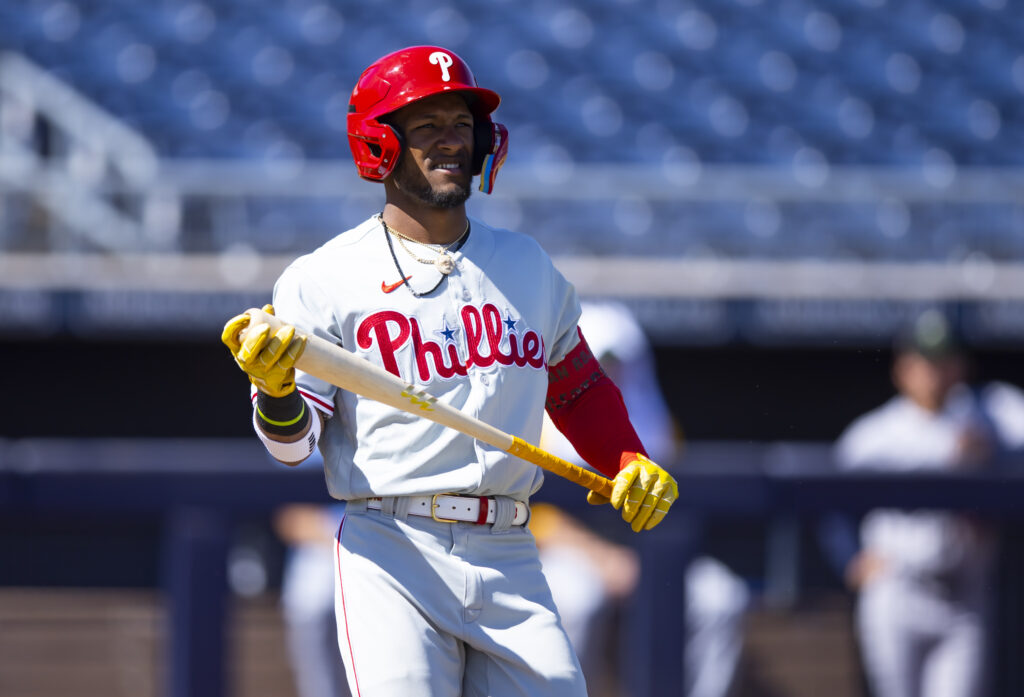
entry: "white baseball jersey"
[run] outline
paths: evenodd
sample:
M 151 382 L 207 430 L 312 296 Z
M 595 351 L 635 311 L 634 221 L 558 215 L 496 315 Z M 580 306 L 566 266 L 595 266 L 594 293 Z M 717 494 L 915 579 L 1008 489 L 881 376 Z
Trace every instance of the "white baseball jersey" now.
M 445 281 L 433 266 L 418 262 L 394 238 L 390 247 L 379 218 L 373 217 L 292 263 L 276 283 L 273 300 L 277 316 L 303 330 L 333 342 L 386 369 L 450 405 L 504 431 L 534 442 L 539 438 L 548 384 L 547 365 L 558 363 L 578 343 L 577 324 L 581 309 L 574 289 L 556 269 L 547 255 L 532 239 L 519 233 L 494 229 L 473 218 L 467 242 L 454 254 L 455 268 Z M 297 370 L 297 383 L 302 394 L 328 417 L 320 440 L 328 488 L 334 498 L 348 500 L 379 496 L 404 496 L 443 492 L 510 496 L 524 501 L 542 485 L 541 469 L 443 426 L 338 388 Z M 425 293 L 441 282 L 430 296 L 415 297 L 402 282 L 404 275 L 414 291 Z M 406 243 L 420 258 L 433 257 L 431 250 Z

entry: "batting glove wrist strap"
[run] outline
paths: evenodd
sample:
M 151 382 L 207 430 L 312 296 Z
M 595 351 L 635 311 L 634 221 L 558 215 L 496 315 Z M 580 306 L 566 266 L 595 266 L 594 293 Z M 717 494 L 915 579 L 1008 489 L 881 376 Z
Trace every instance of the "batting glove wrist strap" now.
M 315 417 L 311 418 L 307 416 L 308 426 L 308 431 L 297 440 L 290 442 L 283 442 L 270 437 L 261 427 L 258 411 L 254 410 L 253 417 L 253 423 L 256 433 L 267 449 L 271 456 L 283 463 L 291 465 L 297 465 L 309 457 L 314 451 L 321 432 L 321 424 L 320 419 Z
M 257 421 L 264 432 L 278 436 L 286 437 L 298 435 L 306 430 L 310 417 L 310 413 L 305 401 L 296 390 L 283 397 L 274 397 L 258 390 L 255 409 Z

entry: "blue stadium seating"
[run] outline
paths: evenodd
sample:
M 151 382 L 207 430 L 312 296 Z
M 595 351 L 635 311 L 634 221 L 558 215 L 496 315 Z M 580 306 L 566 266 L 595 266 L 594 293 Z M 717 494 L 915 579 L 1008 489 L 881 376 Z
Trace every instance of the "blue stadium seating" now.
M 658 122 L 707 162 L 785 162 L 795 153 L 770 135 L 783 126 L 835 164 L 900 164 L 919 161 L 923 150 L 939 146 L 963 164 L 1016 165 L 1024 161 L 1020 143 L 1024 65 L 1020 60 L 1024 6 L 996 0 L 912 0 L 890 3 L 845 0 L 675 3 L 608 0 L 592 3 L 374 2 L 163 0 L 157 2 L 44 0 L 0 5 L 0 47 L 21 50 L 148 134 L 168 156 L 256 156 L 283 139 L 296 144 L 310 159 L 347 156 L 339 110 L 362 66 L 388 50 L 415 43 L 442 43 L 461 53 L 475 68 L 481 81 L 504 93 L 500 116 L 518 133 L 528 127 L 565 146 L 574 161 L 643 161 L 653 155 L 635 142 L 637 125 Z M 520 155 L 529 160 L 544 143 L 526 141 Z M 257 123 L 252 138 L 225 138 L 226 133 L 245 132 Z
M 31 2 L 0 1 L 0 47 L 23 52 L 144 133 L 166 157 L 252 158 L 294 156 L 316 159 L 349 157 L 343 122 L 348 95 L 361 68 L 383 53 L 410 44 L 439 42 L 468 59 L 481 82 L 503 93 L 498 116 L 515 134 L 509 162 L 650 163 L 659 167 L 670 148 L 681 148 L 701 163 L 798 166 L 803 160 L 830 165 L 920 166 L 931 158 L 949 158 L 952 165 L 998 167 L 1024 165 L 1024 4 L 1003 0 L 642 0 L 544 1 L 319 0 L 35 0 Z M 906 230 L 881 232 L 874 212 L 852 211 L 839 222 L 834 208 L 824 215 L 790 205 L 765 216 L 708 203 L 698 227 L 675 238 L 641 234 L 626 237 L 642 249 L 648 237 L 655 248 L 772 255 L 782 237 L 789 253 L 948 257 L 957 247 L 915 243 L 931 220 L 910 212 Z M 548 210 L 536 204 L 524 213 L 523 224 L 543 238 L 545 230 L 605 228 L 614 211 Z M 994 256 L 1019 254 L 1019 246 L 994 233 L 975 235 Z M 671 205 L 651 204 L 646 216 L 652 229 L 672 222 Z M 972 230 L 988 223 L 972 218 Z

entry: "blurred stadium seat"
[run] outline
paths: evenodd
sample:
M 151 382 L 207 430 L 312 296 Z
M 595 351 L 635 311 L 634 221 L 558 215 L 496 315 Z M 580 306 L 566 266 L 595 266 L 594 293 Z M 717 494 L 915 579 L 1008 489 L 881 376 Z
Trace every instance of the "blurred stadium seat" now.
M 927 0 L 895 4 L 824 0 L 818 2 L 672 3 L 605 2 L 593 5 L 497 2 L 485 9 L 466 1 L 435 6 L 413 1 L 398 3 L 171 1 L 153 3 L 38 1 L 3 6 L 0 46 L 22 52 L 142 130 L 168 157 L 245 155 L 225 149 L 224 135 L 272 119 L 280 120 L 281 136 L 301 146 L 306 158 L 347 157 L 337 116 L 326 111 L 332 96 L 345 95 L 368 59 L 409 43 L 440 42 L 455 48 L 477 68 L 481 80 L 502 90 L 507 104 L 501 114 L 516 133 L 530 126 L 565 144 L 572 158 L 579 161 L 642 160 L 649 156 L 631 142 L 635 126 L 656 119 L 709 162 L 775 162 L 792 155 L 759 137 L 784 126 L 831 161 L 894 165 L 915 157 L 914 146 L 943 148 L 967 164 L 1022 164 L 1024 151 L 1009 146 L 1019 130 L 1022 72 L 1014 27 L 1024 25 L 1024 12 L 1012 3 Z M 860 147 L 878 135 L 895 147 Z M 909 126 L 920 138 L 898 138 Z

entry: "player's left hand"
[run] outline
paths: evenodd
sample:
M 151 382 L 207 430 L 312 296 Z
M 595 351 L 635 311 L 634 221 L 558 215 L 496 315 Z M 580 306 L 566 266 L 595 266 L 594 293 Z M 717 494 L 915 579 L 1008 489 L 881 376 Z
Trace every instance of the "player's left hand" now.
M 295 361 L 301 356 L 306 344 L 306 336 L 295 336 L 295 327 L 288 325 L 282 326 L 275 334 L 270 334 L 270 326 L 265 323 L 250 326 L 249 314 L 241 314 L 228 321 L 222 333 L 222 342 L 227 346 L 239 367 L 248 374 L 251 382 L 264 393 L 276 397 L 283 397 L 295 390 Z M 261 309 L 268 314 L 274 314 L 273 306 L 267 305 Z M 244 338 L 239 339 L 242 329 L 246 330 Z
M 637 454 L 635 459 L 622 469 L 614 479 L 611 499 L 592 491 L 588 493 L 588 502 L 592 504 L 611 503 L 617 510 L 621 509 L 623 519 L 631 524 L 632 531 L 637 532 L 643 529 L 650 530 L 660 523 L 678 496 L 678 486 L 673 477 L 665 470 L 641 454 Z

